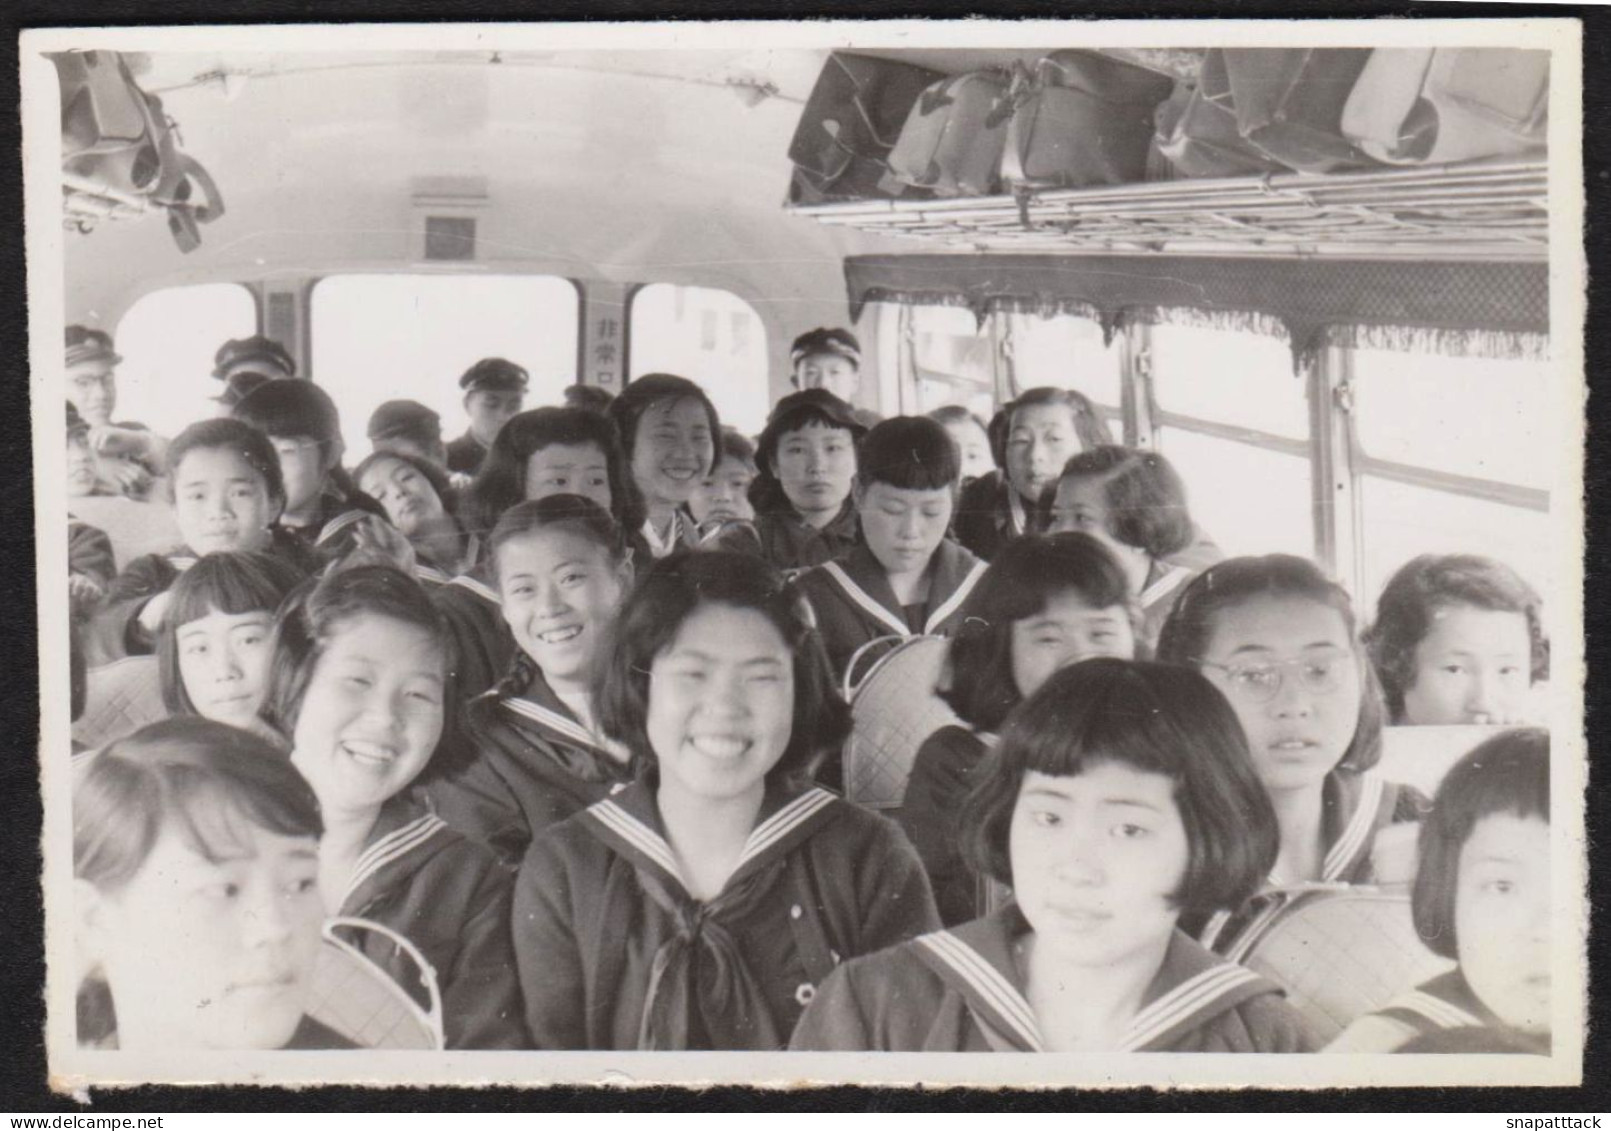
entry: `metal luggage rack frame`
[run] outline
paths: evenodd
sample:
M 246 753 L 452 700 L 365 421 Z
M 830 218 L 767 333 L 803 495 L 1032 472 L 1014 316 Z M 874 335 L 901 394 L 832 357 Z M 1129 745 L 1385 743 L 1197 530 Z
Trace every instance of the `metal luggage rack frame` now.
M 880 200 L 786 205 L 787 211 L 829 225 L 940 244 L 955 251 L 1018 252 L 1497 260 L 1546 260 L 1548 256 L 1548 162 L 1542 159 L 1316 175 L 1295 173 L 1249 177 L 1148 182 L 1093 188 L 1033 191 L 1019 195 L 923 200 Z

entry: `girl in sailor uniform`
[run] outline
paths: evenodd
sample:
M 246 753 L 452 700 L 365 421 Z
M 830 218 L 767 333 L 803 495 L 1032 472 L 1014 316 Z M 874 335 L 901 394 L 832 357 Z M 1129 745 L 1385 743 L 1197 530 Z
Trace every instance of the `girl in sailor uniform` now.
M 1182 588 L 1197 570 L 1168 560 L 1193 546 L 1197 531 L 1188 512 L 1184 483 L 1171 464 L 1159 453 L 1105 444 L 1068 459 L 1054 488 L 1041 499 L 1048 518 L 1044 527 L 1053 532 L 1075 531 L 1086 533 L 1102 541 L 1123 567 L 1140 610 L 1142 640 L 1150 649 Z
M 1003 547 L 963 606 L 960 630 L 952 643 L 940 694 L 963 722 L 938 729 L 918 748 L 901 808 L 895 813 L 926 866 L 943 923 L 951 926 L 977 917 L 978 878 L 960 853 L 962 803 L 1010 711 L 1061 668 L 1097 656 L 1131 658 L 1135 653 L 1135 615 L 1122 569 L 1101 543 L 1087 534 L 1026 535 Z
M 415 552 L 415 575 L 429 586 L 441 585 L 474 566 L 479 552 L 479 540 L 467 532 L 452 510 L 455 498 L 447 473 L 434 463 L 409 455 L 390 451 L 377 451 L 360 462 L 352 475 L 362 491 L 382 504 L 392 525 L 403 535 Z
M 967 800 L 965 844 L 980 870 L 1013 889 L 1014 902 L 992 915 L 843 965 L 826 981 L 796 1028 L 791 1049 L 827 1051 L 1304 1052 L 1299 1019 L 1273 983 L 1204 949 L 1176 926 L 1182 914 L 1238 904 L 1256 888 L 1276 856 L 1275 818 L 1249 759 L 1239 723 L 1220 695 L 1196 671 L 1101 657 L 1057 671 L 1010 716 L 988 770 Z
M 292 762 L 314 789 L 325 822 L 317 869 L 326 912 L 376 921 L 411 940 L 434 968 L 442 996 L 447 1045 L 452 1048 L 520 1047 L 525 1041 L 508 929 L 510 877 L 491 851 L 453 831 L 414 796 L 410 788 L 432 762 L 449 721 L 453 695 L 448 639 L 440 617 L 419 582 L 391 566 L 363 565 L 334 570 L 280 613 L 266 715 L 289 741 Z M 397 957 L 383 950 L 372 957 L 388 967 Z
M 307 1016 L 324 912 L 317 885 L 320 810 L 313 793 L 280 752 L 261 738 L 210 719 L 166 719 L 116 741 L 76 764 L 73 786 L 75 909 L 80 967 L 87 975 L 78 1000 L 78 1042 L 85 1047 L 145 1051 L 342 1048 L 352 1044 Z
M 855 652 L 866 643 L 892 635 L 952 635 L 961 620 L 960 609 L 985 571 L 985 564 L 946 537 L 953 513 L 959 470 L 957 448 L 942 425 L 925 417 L 895 417 L 878 424 L 866 436 L 859 451 L 855 501 L 864 542 L 836 560 L 802 573 L 799 584 L 814 608 L 833 671 L 842 676 Z
M 752 556 L 710 551 L 656 562 L 626 601 L 599 672 L 595 706 L 606 734 L 627 746 L 645 771 L 635 783 L 552 828 L 534 841 L 517 879 L 513 926 L 529 1025 L 536 1047 L 563 1049 L 782 1049 L 801 1011 L 836 963 L 917 936 L 938 926 L 922 865 L 895 825 L 808 784 L 813 763 L 845 738 L 849 713 L 837 697 L 806 607 L 770 567 Z
M 656 373 L 634 379 L 609 405 L 609 419 L 615 423 L 633 483 L 647 511 L 639 529 L 653 557 L 663 558 L 679 548 L 694 549 L 699 545 L 697 527 L 686 507 L 698 486 L 714 470 L 721 427 L 717 411 L 705 392 L 695 382 L 672 374 Z
M 163 702 L 173 716 L 202 716 L 250 731 L 279 744 L 281 736 L 259 716 L 267 691 L 275 613 L 304 576 L 283 560 L 261 553 L 218 552 L 206 555 L 177 578 L 157 646 Z
M 1409 881 L 1414 830 L 1429 802 L 1413 788 L 1384 780 L 1374 769 L 1380 757 L 1383 710 L 1378 686 L 1357 638 L 1351 602 L 1346 592 L 1306 559 L 1280 554 L 1230 559 L 1207 569 L 1184 588 L 1159 638 L 1158 659 L 1196 667 L 1225 695 L 1241 721 L 1255 765 L 1279 817 L 1280 849 L 1268 882 L 1279 887 L 1310 882 L 1369 883 Z M 1217 948 L 1230 945 L 1251 906 L 1232 916 L 1219 915 L 1204 927 L 1204 939 Z
M 618 526 L 597 503 L 577 495 L 556 495 L 518 504 L 503 514 L 489 541 L 489 561 L 500 595 L 502 612 L 520 649 L 510 670 L 495 688 L 469 703 L 465 727 L 474 760 L 429 788 L 434 810 L 458 830 L 497 849 L 510 863 L 518 863 L 534 835 L 606 796 L 631 778 L 626 750 L 598 735 L 590 685 L 604 638 L 631 583 L 633 570 Z
M 462 502 L 467 529 L 483 538 L 489 537 L 504 513 L 517 504 L 559 494 L 584 496 L 609 512 L 624 532 L 635 563 L 647 562 L 651 556 L 638 531 L 644 522 L 641 498 L 631 483 L 615 426 L 601 414 L 577 408 L 547 407 L 516 414 L 499 430 Z M 485 692 L 507 673 L 518 652 L 501 609 L 489 562 L 484 558 L 475 568 L 458 575 L 432 594 L 452 630 L 458 661 L 457 682 L 461 694 L 469 698 Z
M 1459 964 L 1353 1023 L 1326 1051 L 1412 1051 L 1403 1046 L 1435 1036 L 1486 1033 L 1485 1048 L 1471 1040 L 1427 1041 L 1429 1049 L 1548 1052 L 1551 1014 L 1549 736 L 1544 730 L 1516 730 L 1497 735 L 1472 750 L 1444 776 L 1421 832 L 1419 865 L 1411 904 L 1418 933 L 1432 951 Z
M 168 591 L 178 576 L 203 555 L 220 551 L 269 552 L 308 574 L 318 565 L 312 553 L 278 524 L 286 496 L 278 458 L 266 435 L 236 420 L 210 419 L 187 427 L 167 448 L 167 466 L 175 518 L 183 544 L 167 553 L 145 555 L 129 563 L 113 582 L 95 622 L 97 642 L 107 656 L 150 654 L 169 602 Z

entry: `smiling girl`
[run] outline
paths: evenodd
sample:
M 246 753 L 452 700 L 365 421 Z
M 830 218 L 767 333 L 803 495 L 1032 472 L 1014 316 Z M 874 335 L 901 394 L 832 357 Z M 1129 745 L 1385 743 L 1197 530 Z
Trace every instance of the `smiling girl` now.
M 824 1051 L 1303 1052 L 1298 1018 L 1272 983 L 1205 950 L 1175 926 L 1182 914 L 1236 905 L 1256 888 L 1275 854 L 1274 817 L 1251 767 L 1237 721 L 1218 694 L 1197 672 L 1115 659 L 1093 659 L 1053 674 L 1009 719 L 989 768 L 968 800 L 964 822 L 967 850 L 983 872 L 1013 889 L 1015 902 L 998 913 L 845 965 L 834 973 L 800 1021 L 791 1048 Z
M 704 391 L 694 382 L 675 375 L 656 373 L 634 379 L 609 405 L 609 417 L 617 427 L 632 479 L 648 510 L 640 531 L 654 557 L 664 557 L 676 549 L 697 547 L 697 530 L 686 508 L 696 488 L 713 470 L 721 427 L 716 409 Z
M 430 789 L 436 811 L 458 830 L 496 848 L 505 858 L 517 863 L 534 835 L 604 797 L 631 777 L 625 750 L 597 734 L 591 687 L 603 641 L 634 575 L 617 525 L 595 502 L 577 495 L 557 495 L 516 505 L 504 514 L 489 541 L 489 559 L 503 612 L 519 650 L 509 672 L 494 689 L 474 700 L 467 710 L 467 731 L 477 755 L 470 764 Z
M 420 583 L 391 567 L 368 565 L 333 571 L 281 612 L 265 715 L 290 742 L 292 763 L 317 795 L 326 830 L 319 846 L 318 880 L 327 913 L 372 919 L 411 939 L 435 970 L 441 987 L 449 1048 L 517 1047 L 523 1043 L 518 992 L 508 940 L 509 878 L 491 852 L 454 832 L 415 798 L 410 788 L 430 765 L 444 734 L 454 700 L 446 630 Z M 395 956 L 381 952 L 376 960 L 387 965 Z
M 673 557 L 655 564 L 626 601 L 598 670 L 595 703 L 604 732 L 630 750 L 645 776 L 535 839 L 517 878 L 514 932 L 529 1025 L 538 1048 L 689 1049 L 779 1049 L 802 1009 L 835 963 L 909 938 L 937 924 L 920 864 L 895 825 L 809 785 L 810 769 L 848 730 L 848 712 L 836 696 L 807 610 L 775 571 L 751 556 L 712 551 Z

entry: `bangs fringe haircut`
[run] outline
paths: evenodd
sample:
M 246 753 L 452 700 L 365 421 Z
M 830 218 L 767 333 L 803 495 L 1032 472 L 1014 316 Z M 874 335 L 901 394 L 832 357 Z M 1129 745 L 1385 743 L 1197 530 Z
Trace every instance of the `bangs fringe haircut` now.
M 857 484 L 863 492 L 877 482 L 900 489 L 919 490 L 957 489 L 961 473 L 960 456 L 955 442 L 942 424 L 927 417 L 900 416 L 887 419 L 874 426 L 863 439 L 858 450 Z

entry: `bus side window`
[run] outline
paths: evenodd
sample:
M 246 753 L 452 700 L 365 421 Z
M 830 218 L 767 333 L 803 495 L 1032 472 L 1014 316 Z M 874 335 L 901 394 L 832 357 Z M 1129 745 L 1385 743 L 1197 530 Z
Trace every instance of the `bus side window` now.
M 750 436 L 761 431 L 771 406 L 768 379 L 767 331 L 758 313 L 748 302 L 725 290 L 657 282 L 635 290 L 629 302 L 629 380 L 658 371 L 684 376 L 699 384 L 713 400 L 722 423 Z
M 117 368 L 118 400 L 114 419 L 140 422 L 161 435 L 174 436 L 190 424 L 218 414 L 215 400 L 224 387 L 211 377 L 216 350 L 225 342 L 258 334 L 258 308 L 251 290 L 239 283 L 211 283 L 159 289 L 146 294 L 131 305 L 118 323 L 114 337 L 115 350 L 124 358 Z

